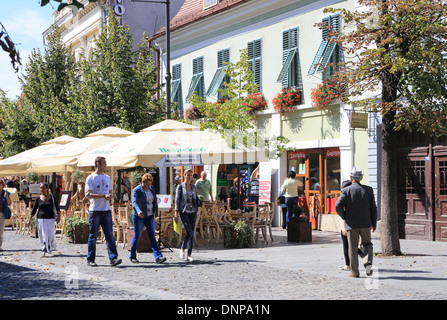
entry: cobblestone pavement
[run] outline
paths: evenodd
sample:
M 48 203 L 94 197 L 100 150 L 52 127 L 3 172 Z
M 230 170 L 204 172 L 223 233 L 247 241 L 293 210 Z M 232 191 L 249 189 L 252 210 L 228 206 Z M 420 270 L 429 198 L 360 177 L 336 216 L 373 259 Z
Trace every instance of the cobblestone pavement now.
M 261 242 L 253 249 L 224 249 L 222 244 L 200 244 L 193 252 L 194 262 L 185 262 L 178 257 L 178 249 L 162 250 L 168 261 L 160 266 L 154 263 L 152 253 L 138 253 L 139 264 L 132 264 L 128 258 L 129 252 L 119 244 L 119 256 L 124 262 L 118 267 L 109 266 L 105 243 L 97 243 L 97 268 L 88 267 L 86 263 L 87 244 L 71 244 L 58 239 L 58 251 L 41 259 L 38 247 L 38 239 L 16 233 L 7 227 L 4 235 L 3 250 L 0 254 L 0 300 L 104 300 L 108 299 L 131 300 L 275 300 L 292 300 L 296 299 L 311 300 L 420 300 L 424 299 L 447 300 L 447 243 L 426 242 L 401 240 L 402 251 L 407 254 L 399 257 L 375 257 L 373 277 L 366 277 L 362 269 L 360 279 L 349 278 L 349 272 L 337 269 L 343 265 L 342 245 L 338 234 L 314 230 L 312 243 L 297 243 L 287 242 L 285 231 L 276 227 L 274 231 L 274 242 L 268 245 Z M 375 252 L 380 252 L 380 239 L 374 239 Z

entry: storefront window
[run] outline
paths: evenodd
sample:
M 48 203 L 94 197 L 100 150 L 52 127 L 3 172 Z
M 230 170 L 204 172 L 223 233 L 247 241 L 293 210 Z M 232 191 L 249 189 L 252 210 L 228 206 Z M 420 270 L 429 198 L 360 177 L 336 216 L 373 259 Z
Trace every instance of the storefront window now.
M 327 149 L 326 152 L 326 190 L 331 191 L 336 191 L 340 190 L 340 151 L 337 149 Z
M 306 155 L 304 152 L 298 151 L 294 151 L 296 152 L 289 152 L 288 155 L 288 172 L 293 171 L 297 174 L 296 175 L 295 179 L 301 182 L 301 184 L 303 187 L 298 190 L 299 194 L 303 193 L 305 189 L 305 185 L 306 165 Z

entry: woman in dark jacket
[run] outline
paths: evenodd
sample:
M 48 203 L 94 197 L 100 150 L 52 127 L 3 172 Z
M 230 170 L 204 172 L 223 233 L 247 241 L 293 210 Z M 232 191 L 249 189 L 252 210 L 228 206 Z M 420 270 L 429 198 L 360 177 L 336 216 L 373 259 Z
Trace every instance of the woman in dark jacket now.
M 41 248 L 41 256 L 44 257 L 46 253 L 50 253 L 54 250 L 57 250 L 56 245 L 55 231 L 56 221 L 60 220 L 60 213 L 59 206 L 53 195 L 49 193 L 49 186 L 45 183 L 40 183 L 40 189 L 41 193 L 39 197 L 36 198 L 34 204 L 28 224 L 29 226 L 34 215 L 37 214 L 37 223 L 38 235 Z
M 193 260 L 191 256 L 192 252 L 198 207 L 197 204 L 198 193 L 197 188 L 192 182 L 193 175 L 191 170 L 186 170 L 184 175 L 185 181 L 177 187 L 175 202 L 175 220 L 177 223 L 179 216 L 186 231 L 186 234 L 183 240 L 180 251 L 180 258 L 185 258 L 184 252 L 187 246 L 188 251 L 187 254 L 187 260 L 192 262 Z
M 158 206 L 156 192 L 154 186 L 152 185 L 153 179 L 152 175 L 147 173 L 143 175 L 141 184 L 134 188 L 132 194 L 132 202 L 133 212 L 132 216 L 134 229 L 134 235 L 131 246 L 130 258 L 131 262 L 137 263 L 139 262 L 136 257 L 136 253 L 140 237 L 144 226 L 146 227 L 156 263 L 162 263 L 166 261 L 166 258 L 161 255 L 155 236 L 155 219 L 158 215 Z
M 10 193 L 6 190 L 4 190 L 5 184 L 4 180 L 0 180 L 0 251 L 2 251 L 1 247 L 2 247 L 4 229 L 6 220 L 10 218 L 10 212 L 9 207 L 12 203 L 12 202 L 9 196 Z

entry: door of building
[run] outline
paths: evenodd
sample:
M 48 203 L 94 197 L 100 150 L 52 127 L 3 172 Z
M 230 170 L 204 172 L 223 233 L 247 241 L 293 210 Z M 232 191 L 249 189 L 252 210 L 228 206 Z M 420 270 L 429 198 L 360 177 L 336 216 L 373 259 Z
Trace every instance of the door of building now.
M 335 202 L 339 195 L 340 191 L 340 150 L 337 148 L 329 149 L 313 149 L 294 151 L 288 152 L 288 171 L 293 170 L 297 174 L 296 178 L 301 182 L 302 188 L 299 193 L 300 195 L 300 202 L 309 215 L 309 218 L 312 223 L 314 228 L 318 228 L 318 215 L 324 213 L 335 213 Z
M 400 179 L 399 184 L 399 199 L 398 203 L 399 221 L 399 233 L 401 238 L 418 240 L 441 241 L 447 241 L 447 148 L 419 148 L 420 154 L 414 151 L 409 155 L 402 156 L 399 160 L 400 165 L 399 175 Z
M 434 156 L 435 163 L 434 186 L 434 203 L 433 205 L 435 213 L 435 241 L 447 241 L 447 156 Z
M 431 174 L 431 158 L 426 156 L 426 150 L 422 150 L 420 155 L 414 154 L 410 156 L 400 157 L 399 162 L 399 177 L 398 192 L 399 196 L 398 201 L 398 210 L 399 232 L 400 238 L 419 240 L 433 240 L 433 216 L 431 202 L 431 187 L 432 183 Z

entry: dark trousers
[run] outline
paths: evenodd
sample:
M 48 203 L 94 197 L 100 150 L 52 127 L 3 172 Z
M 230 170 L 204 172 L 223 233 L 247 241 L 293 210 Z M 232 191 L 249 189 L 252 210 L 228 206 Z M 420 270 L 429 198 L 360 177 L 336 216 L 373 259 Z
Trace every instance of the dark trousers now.
M 287 224 L 293 216 L 293 209 L 298 203 L 298 197 L 286 197 L 285 200 L 287 208 Z
M 181 246 L 182 249 L 188 249 L 188 255 L 190 256 L 192 252 L 193 244 L 194 240 L 195 224 L 196 224 L 197 212 L 193 212 L 195 213 L 180 213 L 180 218 L 183 225 L 185 229 L 186 233 Z
M 108 254 L 110 261 L 118 257 L 118 255 L 115 240 L 113 236 L 113 224 L 111 215 L 111 211 L 89 211 L 89 221 L 90 225 L 88 242 L 88 246 L 87 261 L 95 262 L 96 252 L 96 244 L 99 227 L 101 226 L 105 236 L 107 247 Z

